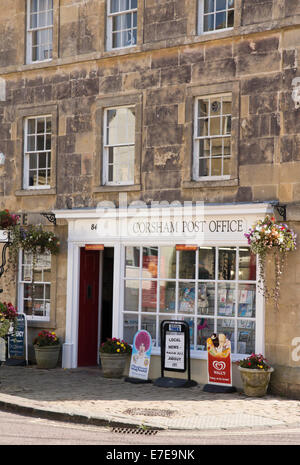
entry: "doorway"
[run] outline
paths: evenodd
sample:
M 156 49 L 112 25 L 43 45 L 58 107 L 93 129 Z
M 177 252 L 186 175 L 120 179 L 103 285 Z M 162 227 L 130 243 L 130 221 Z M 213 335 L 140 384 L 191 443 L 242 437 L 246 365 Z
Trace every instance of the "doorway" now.
M 112 337 L 113 294 L 114 247 L 108 247 L 101 251 L 97 250 L 85 250 L 85 248 L 80 248 L 80 274 L 79 297 L 78 347 L 77 366 L 94 366 L 98 364 L 99 356 L 99 345 L 107 339 Z
M 106 341 L 106 339 L 112 337 L 112 329 L 113 307 L 113 289 L 114 267 L 114 247 L 105 247 L 102 253 L 102 264 L 101 268 L 102 280 L 101 303 L 100 324 L 100 344 Z

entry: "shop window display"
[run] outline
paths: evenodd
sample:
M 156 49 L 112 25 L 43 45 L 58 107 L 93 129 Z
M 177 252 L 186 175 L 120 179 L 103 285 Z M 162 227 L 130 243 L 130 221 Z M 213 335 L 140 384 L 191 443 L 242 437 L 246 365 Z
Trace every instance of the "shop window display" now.
M 166 319 L 186 320 L 189 325 L 191 350 L 196 353 L 206 350 L 206 340 L 213 332 L 224 333 L 231 342 L 233 353 L 247 354 L 255 351 L 256 309 L 256 259 L 247 247 L 201 247 L 194 250 L 176 250 L 175 246 L 132 247 L 128 245 L 125 249 L 124 296 L 124 336 L 130 342 L 134 335 L 134 330 L 145 329 L 151 333 L 154 348 L 160 348 L 160 322 Z M 132 330 L 129 329 L 132 322 Z

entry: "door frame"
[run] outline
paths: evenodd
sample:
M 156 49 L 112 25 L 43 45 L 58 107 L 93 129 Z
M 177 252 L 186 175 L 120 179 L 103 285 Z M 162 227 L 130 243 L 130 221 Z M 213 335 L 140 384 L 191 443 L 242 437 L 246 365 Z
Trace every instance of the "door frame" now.
M 75 242 L 68 240 L 68 247 L 67 283 L 66 314 L 66 326 L 65 341 L 63 345 L 62 358 L 62 368 L 77 368 L 78 350 L 79 305 L 80 263 L 80 248 L 91 242 Z M 120 255 L 121 247 L 119 242 L 106 242 L 99 239 L 99 244 L 104 244 L 104 247 L 110 247 L 114 249 L 114 263 L 113 286 L 113 307 L 112 312 L 113 316 L 112 329 L 112 334 L 118 336 L 119 331 L 118 312 L 120 297 L 120 273 L 114 271 L 120 269 Z M 99 302 L 98 333 L 98 343 L 100 336 L 99 326 L 100 324 L 100 299 Z M 101 269 L 100 268 L 99 279 L 102 279 Z M 99 293 L 99 299 L 102 294 Z M 99 284 L 101 285 L 101 280 Z

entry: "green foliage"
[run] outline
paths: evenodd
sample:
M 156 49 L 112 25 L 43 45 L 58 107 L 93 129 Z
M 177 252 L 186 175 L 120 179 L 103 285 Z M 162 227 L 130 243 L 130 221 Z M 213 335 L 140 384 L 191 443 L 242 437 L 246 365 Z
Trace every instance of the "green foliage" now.
M 55 332 L 51 332 L 46 330 L 43 330 L 38 333 L 38 335 L 34 340 L 32 345 L 36 345 L 40 347 L 46 346 L 50 346 L 59 345 L 60 341 Z
M 131 354 L 132 350 L 131 346 L 124 341 L 116 338 L 110 338 L 105 341 L 107 342 L 102 343 L 100 347 L 100 353 L 108 353 L 115 354 L 113 353 L 120 354 L 125 354 L 123 353 Z

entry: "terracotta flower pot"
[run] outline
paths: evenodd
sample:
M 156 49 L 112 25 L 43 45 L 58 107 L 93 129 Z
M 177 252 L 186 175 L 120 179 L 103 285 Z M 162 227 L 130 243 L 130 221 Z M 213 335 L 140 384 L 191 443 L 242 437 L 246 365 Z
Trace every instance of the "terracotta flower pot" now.
M 59 343 L 58 345 L 40 346 L 35 345 L 34 347 L 36 360 L 38 368 L 42 368 L 47 369 L 55 368 L 57 365 L 61 347 Z
M 124 353 L 123 354 L 109 353 L 100 353 L 101 365 L 104 377 L 109 378 L 120 378 L 124 375 L 124 371 L 128 358 L 128 354 Z
M 248 396 L 255 397 L 260 397 L 264 396 L 267 392 L 271 374 L 274 370 L 272 367 L 266 371 L 262 369 L 251 369 L 239 367 L 238 368 L 240 372 L 243 384 L 244 393 Z

